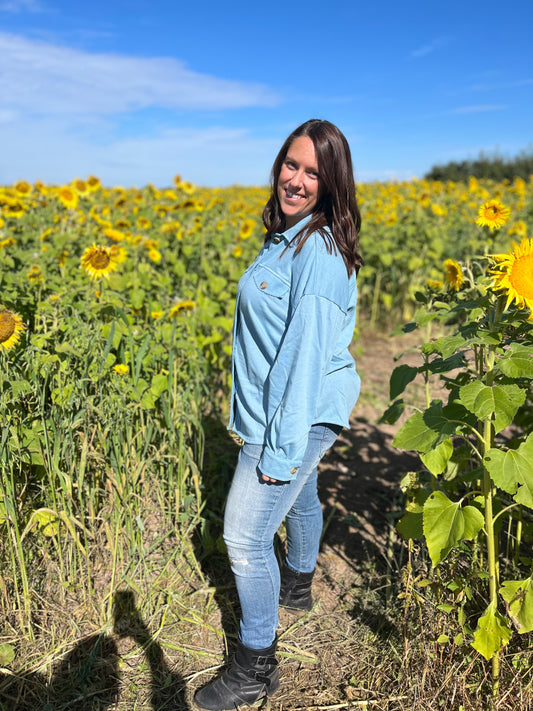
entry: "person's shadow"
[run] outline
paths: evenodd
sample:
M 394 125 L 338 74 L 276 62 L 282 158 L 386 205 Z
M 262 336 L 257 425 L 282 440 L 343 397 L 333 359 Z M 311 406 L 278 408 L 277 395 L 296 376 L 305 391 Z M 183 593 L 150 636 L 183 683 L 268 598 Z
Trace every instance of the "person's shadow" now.
M 79 711 L 103 711 L 117 706 L 120 699 L 120 688 L 119 653 L 116 638 L 130 637 L 142 648 L 150 671 L 150 699 L 152 711 L 188 711 L 189 707 L 185 698 L 185 685 L 183 677 L 169 668 L 160 645 L 154 640 L 136 608 L 132 590 L 116 591 L 113 602 L 113 635 L 94 634 L 78 642 L 53 670 L 52 677 L 37 672 L 23 673 L 0 672 L 0 711 L 66 711 L 72 709 Z

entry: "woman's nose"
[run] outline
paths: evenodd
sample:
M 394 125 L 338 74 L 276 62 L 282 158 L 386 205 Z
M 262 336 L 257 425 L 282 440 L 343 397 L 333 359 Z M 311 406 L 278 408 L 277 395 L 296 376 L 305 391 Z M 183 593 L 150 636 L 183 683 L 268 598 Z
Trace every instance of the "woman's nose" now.
M 295 186 L 299 186 L 302 185 L 304 175 L 304 171 L 300 170 L 298 170 L 292 175 L 290 183 Z

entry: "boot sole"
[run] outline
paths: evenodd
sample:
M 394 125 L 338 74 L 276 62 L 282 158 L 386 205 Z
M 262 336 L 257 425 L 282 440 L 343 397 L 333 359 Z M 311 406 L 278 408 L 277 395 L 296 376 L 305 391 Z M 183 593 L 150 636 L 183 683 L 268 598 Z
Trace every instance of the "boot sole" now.
M 264 695 L 259 699 L 252 703 L 248 704 L 245 702 L 241 704 L 235 705 L 230 709 L 224 709 L 218 711 L 235 711 L 247 709 L 255 709 L 258 711 L 268 711 L 270 708 L 270 700 L 268 695 Z M 210 710 L 198 705 L 193 697 L 192 704 L 192 709 L 195 711 L 210 711 Z

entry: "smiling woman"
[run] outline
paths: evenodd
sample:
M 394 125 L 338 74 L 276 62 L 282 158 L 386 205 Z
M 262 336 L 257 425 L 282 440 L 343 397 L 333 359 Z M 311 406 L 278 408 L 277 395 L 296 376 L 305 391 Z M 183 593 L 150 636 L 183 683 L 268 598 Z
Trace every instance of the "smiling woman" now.
M 284 160 L 277 185 L 278 198 L 284 215 L 287 227 L 292 227 L 300 220 L 313 212 L 318 200 L 320 188 L 320 182 L 316 154 L 312 140 L 305 135 L 294 139 Z
M 311 585 L 322 531 L 322 511 L 317 492 L 317 466 L 344 426 L 349 428 L 349 416 L 359 394 L 360 381 L 349 347 L 355 327 L 357 290 L 356 275 L 362 264 L 358 236 L 361 221 L 357 204 L 350 151 L 346 140 L 337 127 L 326 121 L 312 119 L 295 130 L 284 143 L 273 165 L 270 197 L 262 214 L 267 233 L 261 252 L 239 281 L 234 320 L 230 428 L 243 445 L 225 508 L 224 537 L 241 604 L 240 632 L 234 662 L 224 675 L 195 693 L 196 706 L 209 711 L 230 710 L 274 693 L 280 685 L 276 653 L 279 604 L 298 611 L 312 609 Z M 287 535 L 287 556 L 280 572 L 272 543 L 277 530 L 285 519 Z

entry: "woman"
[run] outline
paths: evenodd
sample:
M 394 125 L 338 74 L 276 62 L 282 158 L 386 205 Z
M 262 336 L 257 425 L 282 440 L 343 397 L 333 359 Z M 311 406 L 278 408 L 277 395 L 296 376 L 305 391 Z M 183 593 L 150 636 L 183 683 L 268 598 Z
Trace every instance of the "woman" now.
M 359 395 L 360 380 L 348 348 L 354 331 L 356 308 L 356 275 L 362 263 L 358 239 L 360 224 L 349 145 L 340 130 L 329 122 L 313 119 L 300 126 L 287 138 L 273 165 L 271 195 L 262 215 L 267 234 L 258 258 L 245 272 L 238 286 L 233 338 L 233 384 L 230 429 L 244 441 L 225 510 L 224 536 L 240 600 L 242 614 L 237 650 L 232 666 L 220 677 L 195 693 L 195 704 L 209 711 L 221 711 L 252 703 L 276 691 L 280 683 L 275 655 L 279 603 L 294 609 L 312 609 L 311 586 L 322 527 L 322 512 L 317 493 L 317 464 L 343 428 L 349 426 L 349 416 Z M 287 535 L 287 556 L 280 574 L 273 546 L 274 535 L 285 518 Z

